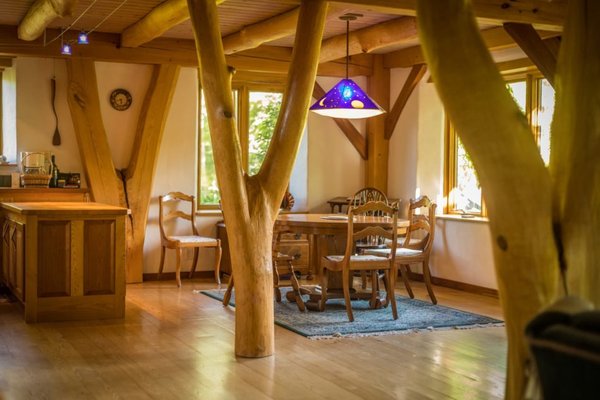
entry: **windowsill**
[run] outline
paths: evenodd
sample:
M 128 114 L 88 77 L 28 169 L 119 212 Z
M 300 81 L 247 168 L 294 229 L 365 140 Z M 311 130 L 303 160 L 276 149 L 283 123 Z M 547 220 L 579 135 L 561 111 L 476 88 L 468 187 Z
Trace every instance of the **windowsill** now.
M 201 217 L 222 217 L 222 211 L 218 209 L 204 209 L 200 210 L 196 210 L 196 216 Z
M 436 215 L 436 218 L 439 219 L 457 221 L 471 222 L 482 223 L 488 223 L 489 221 L 487 217 L 474 216 L 464 217 L 460 214 L 444 214 L 442 215 Z

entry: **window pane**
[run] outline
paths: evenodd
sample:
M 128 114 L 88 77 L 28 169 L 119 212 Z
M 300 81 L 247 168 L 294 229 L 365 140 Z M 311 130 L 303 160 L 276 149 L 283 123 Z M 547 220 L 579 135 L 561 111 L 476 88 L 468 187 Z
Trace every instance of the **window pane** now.
M 454 201 L 456 210 L 461 210 L 467 213 L 481 213 L 482 207 L 482 198 L 481 189 L 472 163 L 470 158 L 458 137 L 457 141 L 456 180 L 456 186 L 453 192 Z
M 550 156 L 550 131 L 552 119 L 554 111 L 554 102 L 555 104 L 554 96 L 555 92 L 553 88 L 546 79 L 542 79 L 540 83 L 540 102 L 538 112 L 539 130 L 540 134 L 539 141 L 540 153 L 546 165 L 548 165 Z
M 199 161 L 200 165 L 199 169 L 200 177 L 200 193 L 199 197 L 201 205 L 218 205 L 220 200 L 220 196 L 215 168 L 208 121 L 206 108 L 203 94 L 202 93 L 201 106 L 200 130 L 199 134 L 200 138 L 200 150 Z M 234 103 L 236 107 L 234 118 L 237 118 L 237 91 L 234 91 Z
M 518 105 L 521 110 L 524 114 L 526 113 L 527 93 L 527 85 L 526 81 L 519 81 L 517 82 L 513 82 L 506 84 L 509 91 Z
M 248 154 L 249 162 L 248 171 L 249 175 L 255 175 L 259 171 L 265 156 L 272 137 L 282 101 L 282 94 L 270 92 L 249 92 L 249 145 Z

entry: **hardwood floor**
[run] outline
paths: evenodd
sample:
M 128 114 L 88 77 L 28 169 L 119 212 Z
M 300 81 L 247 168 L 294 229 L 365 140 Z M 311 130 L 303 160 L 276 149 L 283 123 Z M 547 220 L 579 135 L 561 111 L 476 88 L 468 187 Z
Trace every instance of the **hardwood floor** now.
M 234 311 L 201 294 L 194 294 L 192 290 L 214 287 L 214 283 L 184 280 L 182 289 L 178 289 L 173 281 L 127 285 L 126 319 L 122 320 L 83 322 L 24 324 L 21 309 L 15 304 L 0 303 L 0 399 L 318 399 L 500 399 L 504 392 L 506 343 L 504 328 L 484 328 L 348 339 L 310 340 L 276 325 L 276 356 L 259 359 L 235 358 L 233 354 Z M 500 318 L 501 312 L 497 299 L 435 286 L 439 304 Z M 417 298 L 428 299 L 424 286 L 416 281 L 413 286 Z

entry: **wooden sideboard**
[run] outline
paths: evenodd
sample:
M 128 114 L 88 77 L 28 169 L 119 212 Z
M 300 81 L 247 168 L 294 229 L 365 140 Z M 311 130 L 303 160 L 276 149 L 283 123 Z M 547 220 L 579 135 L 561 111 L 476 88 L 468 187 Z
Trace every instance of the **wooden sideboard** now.
M 309 269 L 309 242 L 306 235 L 299 235 L 290 233 L 286 233 L 282 235 L 280 243 L 280 251 L 285 254 L 292 255 L 297 259 L 294 262 L 294 269 L 304 275 L 310 275 L 313 273 Z M 217 236 L 221 241 L 222 250 L 223 250 L 220 269 L 222 273 L 229 275 L 231 274 L 231 259 L 229 249 L 229 245 L 225 223 L 221 221 L 216 224 L 217 230 Z
M 125 299 L 125 230 L 127 209 L 103 204 L 86 202 L 23 202 L 19 203 L 2 203 L 2 210 L 5 218 L 2 230 L 2 261 L 3 279 L 12 292 L 24 305 L 26 322 L 120 318 L 124 317 Z

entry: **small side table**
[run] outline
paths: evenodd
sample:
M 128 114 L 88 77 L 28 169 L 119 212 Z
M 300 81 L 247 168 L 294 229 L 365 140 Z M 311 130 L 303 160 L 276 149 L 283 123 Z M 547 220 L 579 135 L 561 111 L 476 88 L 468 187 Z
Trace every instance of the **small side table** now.
M 339 197 L 335 197 L 327 201 L 331 208 L 331 213 L 335 213 L 335 207 L 337 206 L 339 209 L 339 213 L 343 213 L 343 206 L 347 206 L 350 202 L 349 198 L 345 196 L 341 196 Z

